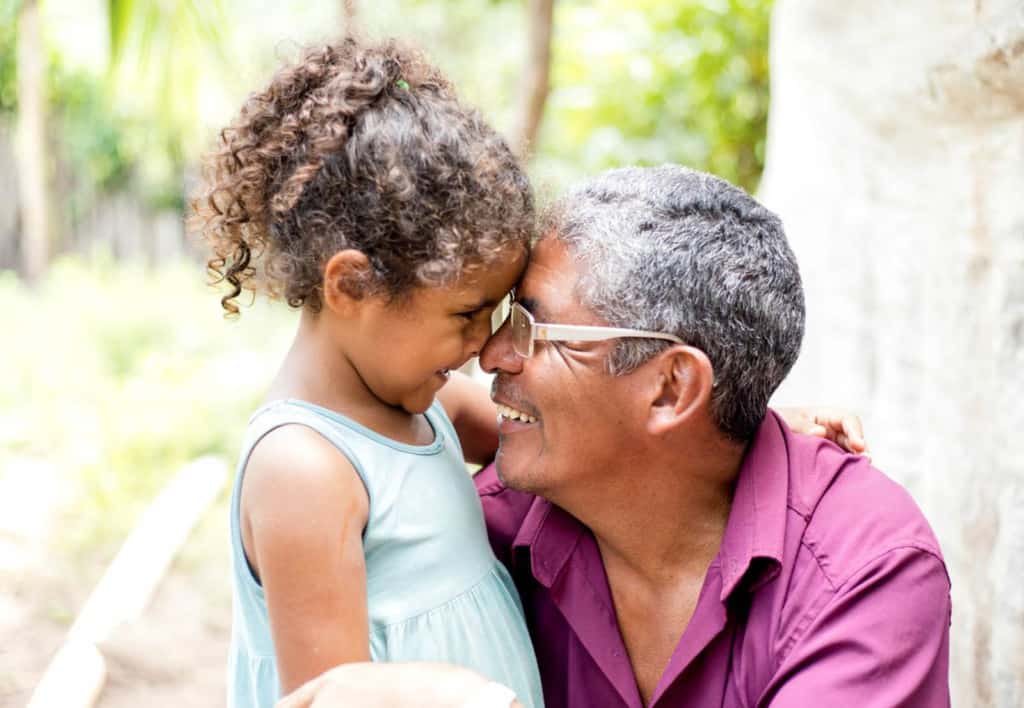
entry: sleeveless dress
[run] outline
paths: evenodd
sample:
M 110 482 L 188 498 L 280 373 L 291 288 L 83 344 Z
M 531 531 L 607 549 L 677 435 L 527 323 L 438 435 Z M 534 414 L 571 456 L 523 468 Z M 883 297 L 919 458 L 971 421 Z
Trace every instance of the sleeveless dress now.
M 481 507 L 453 427 L 440 404 L 435 401 L 425 415 L 434 432 L 434 442 L 425 446 L 408 445 L 387 438 L 338 413 L 303 401 L 293 399 L 273 402 L 257 410 L 249 421 L 232 492 L 230 525 L 233 578 L 233 619 L 228 671 L 228 705 L 234 708 L 271 708 L 280 696 L 280 686 L 264 594 L 245 557 L 239 523 L 240 493 L 245 465 L 255 444 L 269 432 L 283 425 L 300 424 L 315 430 L 346 456 L 365 485 L 369 501 L 369 518 L 363 537 L 367 579 L 370 654 L 374 661 L 440 661 L 464 666 L 511 688 L 526 708 L 543 708 L 539 675 L 518 594 L 505 567 L 495 559 L 488 541 Z

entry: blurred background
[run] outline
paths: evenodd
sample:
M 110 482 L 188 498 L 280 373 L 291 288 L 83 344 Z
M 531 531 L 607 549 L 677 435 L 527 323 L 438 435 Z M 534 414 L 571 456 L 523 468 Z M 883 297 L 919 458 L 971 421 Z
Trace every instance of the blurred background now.
M 805 277 L 809 322 L 804 351 L 777 404 L 839 404 L 863 415 L 876 465 L 909 487 L 936 529 L 949 563 L 954 595 L 952 666 L 954 706 L 1024 706 L 1024 161 L 1024 2 L 1017 0 L 904 1 L 860 0 L 322 0 L 0 0 L 0 426 L 0 705 L 25 705 L 95 584 L 156 495 L 188 462 L 209 454 L 232 467 L 242 429 L 291 338 L 296 313 L 262 300 L 227 322 L 182 223 L 200 155 L 244 100 L 304 44 L 335 38 L 354 23 L 377 35 L 399 35 L 421 45 L 516 146 L 530 146 L 530 172 L 542 201 L 579 178 L 619 165 L 676 162 L 718 174 L 755 193 L 782 215 Z M 120 624 L 100 643 L 107 673 L 97 705 L 221 705 L 229 622 L 226 490 L 219 488 L 138 618 Z

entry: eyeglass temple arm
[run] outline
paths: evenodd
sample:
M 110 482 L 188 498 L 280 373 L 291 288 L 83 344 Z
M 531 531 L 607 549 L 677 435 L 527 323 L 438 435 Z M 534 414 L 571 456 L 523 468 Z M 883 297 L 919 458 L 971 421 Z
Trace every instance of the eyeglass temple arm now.
M 534 323 L 533 328 L 534 339 L 552 341 L 599 341 L 618 337 L 635 338 L 650 338 L 671 341 L 682 345 L 684 341 L 672 334 L 640 330 L 596 326 L 574 325 L 565 325 Z

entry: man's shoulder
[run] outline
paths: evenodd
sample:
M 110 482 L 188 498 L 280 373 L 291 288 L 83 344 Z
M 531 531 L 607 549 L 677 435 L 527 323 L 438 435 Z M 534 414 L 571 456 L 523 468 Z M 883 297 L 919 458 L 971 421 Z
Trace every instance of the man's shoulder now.
M 926 518 L 907 490 L 871 464 L 867 458 L 846 453 L 828 441 L 792 433 L 787 441 L 790 454 L 790 482 L 787 502 L 789 511 L 802 519 L 801 546 L 814 556 L 820 569 L 834 586 L 838 586 L 869 564 L 895 551 L 917 552 L 931 556 L 944 564 L 938 541 Z
M 949 577 L 934 533 L 910 494 L 864 458 L 846 454 L 830 443 L 794 434 L 784 431 L 788 469 L 788 486 L 783 561 L 772 581 L 757 586 L 747 618 L 743 655 L 737 660 L 754 675 L 752 704 L 847 705 L 878 697 L 886 705 L 948 705 L 948 658 L 951 609 Z
M 507 488 L 498 477 L 493 463 L 477 473 L 473 478 L 482 505 L 489 538 L 493 549 L 498 558 L 508 566 L 510 561 L 512 544 L 519 532 L 530 509 L 538 499 L 535 495 Z

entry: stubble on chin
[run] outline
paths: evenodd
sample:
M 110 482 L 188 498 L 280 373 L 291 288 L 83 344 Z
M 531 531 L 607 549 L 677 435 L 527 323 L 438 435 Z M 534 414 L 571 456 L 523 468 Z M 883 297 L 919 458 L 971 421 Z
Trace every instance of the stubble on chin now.
M 500 449 L 495 459 L 495 472 L 502 485 L 508 489 L 538 496 L 544 496 L 536 483 L 535 477 L 529 473 L 530 468 L 529 464 L 509 464 L 509 460 L 504 460 Z
M 507 478 L 503 472 L 503 455 L 500 448 L 496 454 L 495 461 L 495 472 L 497 477 L 501 484 L 507 488 L 515 488 L 510 486 Z
M 519 491 L 529 491 L 522 488 L 521 484 L 518 484 L 516 476 L 509 477 L 506 473 L 509 467 L 508 463 L 505 458 L 500 446 L 495 459 L 495 469 L 496 475 L 501 484 L 507 488 Z

